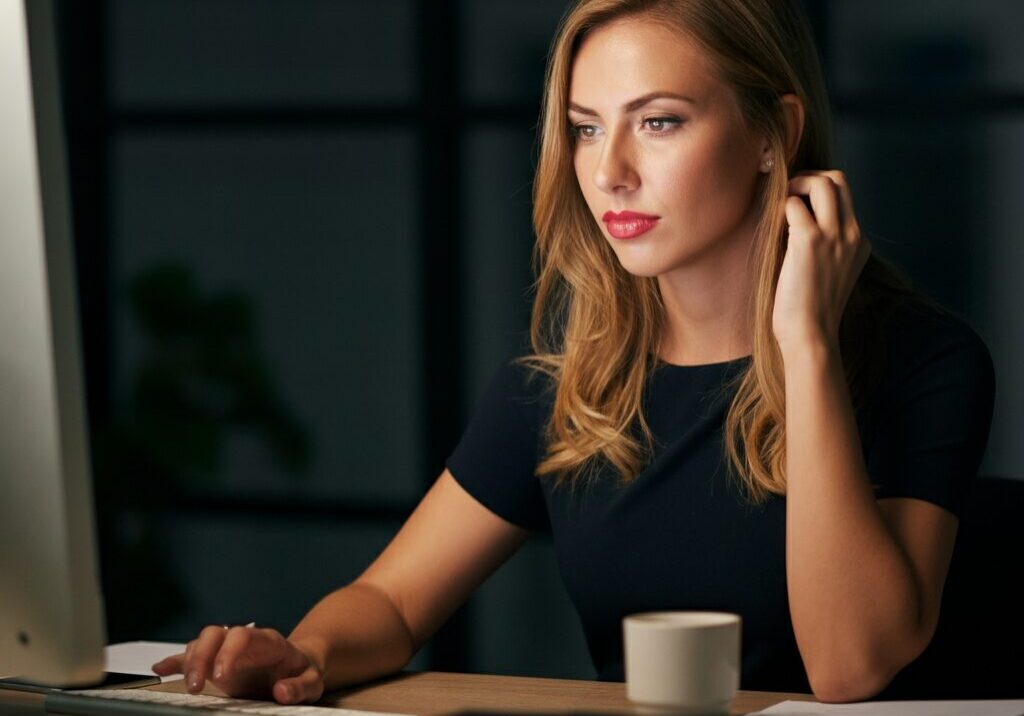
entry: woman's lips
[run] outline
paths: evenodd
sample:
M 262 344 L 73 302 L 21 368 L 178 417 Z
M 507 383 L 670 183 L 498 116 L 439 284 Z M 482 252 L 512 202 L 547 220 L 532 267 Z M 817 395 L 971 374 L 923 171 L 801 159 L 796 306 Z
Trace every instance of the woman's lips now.
M 620 239 L 626 239 L 635 237 L 645 233 L 655 226 L 660 217 L 627 211 L 619 213 L 608 211 L 602 217 L 608 228 L 609 233 L 614 237 Z

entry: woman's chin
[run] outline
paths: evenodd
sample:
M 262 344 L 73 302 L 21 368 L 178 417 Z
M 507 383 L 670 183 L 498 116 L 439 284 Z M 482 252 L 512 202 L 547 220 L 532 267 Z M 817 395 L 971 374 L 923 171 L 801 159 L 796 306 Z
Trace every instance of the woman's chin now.
M 616 251 L 620 266 L 630 274 L 639 277 L 645 277 L 650 278 L 658 276 L 668 271 L 671 267 L 666 265 L 663 257 L 636 255 L 629 251 Z

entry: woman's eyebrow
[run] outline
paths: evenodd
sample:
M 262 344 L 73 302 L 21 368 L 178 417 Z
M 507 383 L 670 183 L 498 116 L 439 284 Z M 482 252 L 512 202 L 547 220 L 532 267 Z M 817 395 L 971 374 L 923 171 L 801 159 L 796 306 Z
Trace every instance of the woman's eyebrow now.
M 690 97 L 681 95 L 675 93 L 660 91 L 655 91 L 636 98 L 626 103 L 621 109 L 625 112 L 633 112 L 648 103 L 656 99 L 663 98 L 669 98 L 695 104 L 696 100 Z M 599 116 L 595 110 L 584 107 L 570 100 L 568 107 L 569 109 L 584 115 L 591 116 Z

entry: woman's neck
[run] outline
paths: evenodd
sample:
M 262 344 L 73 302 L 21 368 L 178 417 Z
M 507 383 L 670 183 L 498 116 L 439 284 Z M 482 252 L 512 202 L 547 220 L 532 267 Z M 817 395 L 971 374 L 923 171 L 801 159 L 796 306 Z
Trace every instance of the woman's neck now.
M 752 354 L 751 293 L 753 282 L 753 267 L 750 257 L 753 229 L 745 225 L 735 240 L 724 239 L 710 252 L 693 263 L 679 267 L 658 277 L 665 312 L 659 356 L 667 362 L 679 365 L 696 365 L 728 361 Z

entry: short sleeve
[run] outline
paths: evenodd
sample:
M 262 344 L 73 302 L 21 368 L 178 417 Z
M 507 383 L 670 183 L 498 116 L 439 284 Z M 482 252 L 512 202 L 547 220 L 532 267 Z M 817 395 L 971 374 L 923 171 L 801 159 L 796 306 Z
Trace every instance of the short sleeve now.
M 457 482 L 478 501 L 498 516 L 523 528 L 535 531 L 550 531 L 550 523 L 540 479 L 534 473 L 540 453 L 541 415 L 538 396 L 532 394 L 536 389 L 529 390 L 525 378 L 527 369 L 509 359 L 495 373 L 459 443 L 446 461 L 446 465 Z
M 992 418 L 995 386 L 994 368 L 989 352 L 983 341 L 967 325 L 952 317 L 939 317 L 920 314 L 895 337 L 892 366 L 886 390 L 879 403 L 871 442 L 867 457 L 867 467 L 872 483 L 876 485 L 876 497 L 911 497 L 928 501 L 960 516 L 972 479 L 976 476 L 986 447 Z

